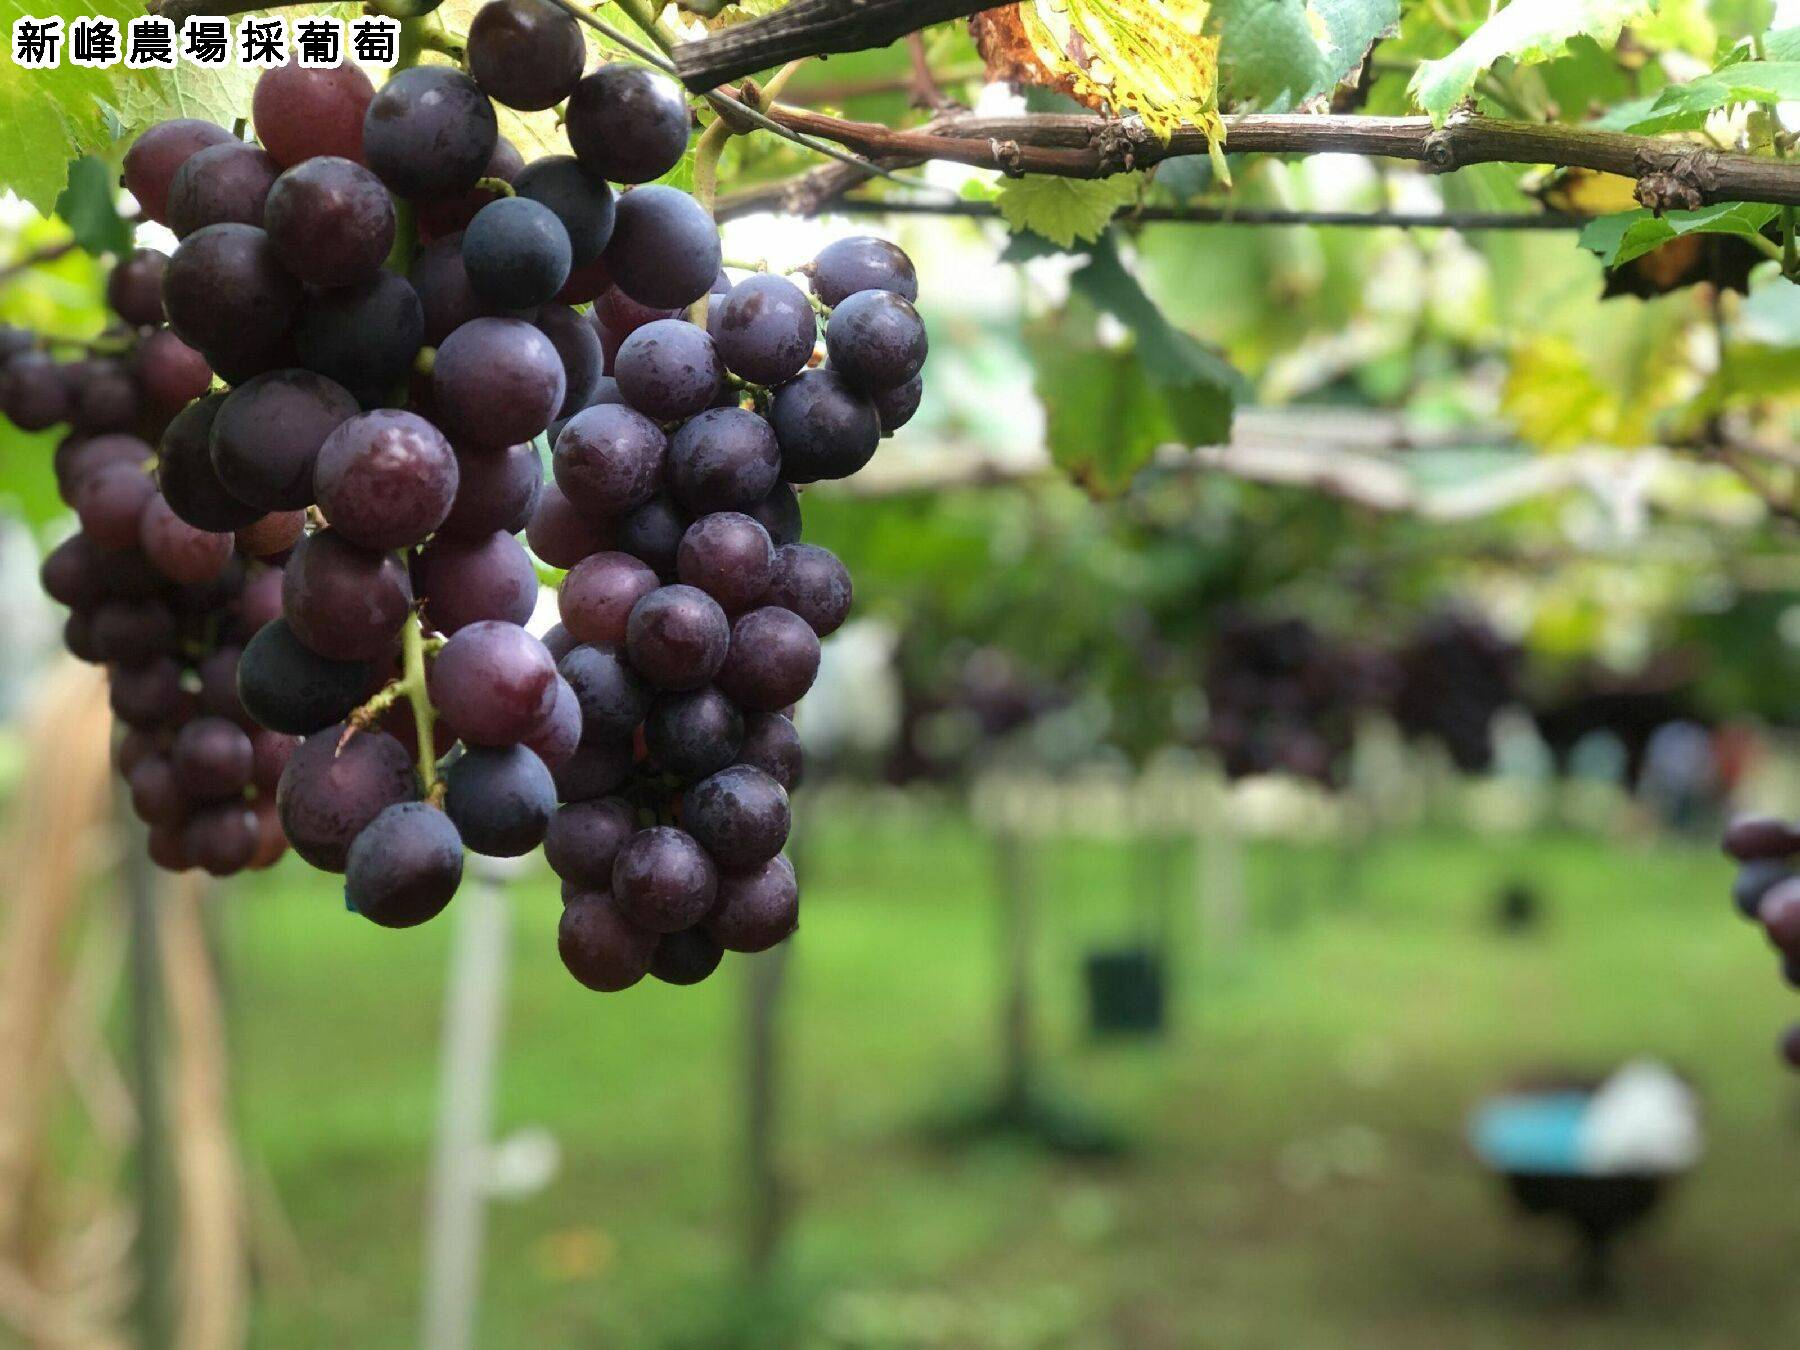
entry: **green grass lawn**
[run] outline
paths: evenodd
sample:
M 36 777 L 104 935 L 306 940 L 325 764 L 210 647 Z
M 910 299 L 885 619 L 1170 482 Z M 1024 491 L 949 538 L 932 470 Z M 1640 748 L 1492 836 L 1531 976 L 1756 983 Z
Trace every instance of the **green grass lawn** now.
M 1047 1084 L 1133 1143 L 1119 1159 L 1071 1161 L 1006 1138 L 946 1145 L 924 1126 L 990 1093 L 997 1073 L 997 935 L 987 852 L 957 817 L 883 799 L 815 823 L 805 924 L 790 973 L 782 1150 L 796 1211 L 780 1261 L 760 1286 L 743 1277 L 743 962 L 694 991 L 647 986 L 612 999 L 587 994 L 563 974 L 554 951 L 557 896 L 547 875 L 516 887 L 500 1130 L 541 1125 L 558 1138 L 564 1162 L 546 1191 L 492 1206 L 480 1342 L 484 1346 L 728 1347 L 1761 1347 L 1799 1344 L 1800 1098 L 1769 1048 L 1791 1006 L 1757 937 L 1727 916 L 1725 865 L 1703 847 L 1610 845 L 1569 835 L 1484 840 L 1433 834 L 1375 841 L 1354 864 L 1332 849 L 1259 844 L 1249 853 L 1253 921 L 1239 951 L 1210 951 L 1199 938 L 1185 866 L 1174 893 L 1178 972 L 1172 1036 L 1155 1044 L 1100 1046 L 1085 1036 L 1078 963 L 1084 950 L 1132 932 L 1147 872 L 1134 849 L 1081 843 L 1041 848 L 1040 1020 Z M 271 1177 L 301 1256 L 258 1290 L 257 1346 L 410 1346 L 416 1342 L 423 1183 L 429 1150 L 444 964 L 454 912 L 427 930 L 386 934 L 343 914 L 329 880 L 290 865 L 232 892 L 223 918 L 246 1146 Z M 1461 1130 L 1469 1103 L 1515 1073 L 1544 1065 L 1605 1067 L 1647 1051 L 1695 1077 L 1708 1104 L 1710 1155 L 1621 1261 L 1621 1297 L 1595 1308 L 1571 1295 L 1565 1235 L 1516 1220 L 1465 1152 Z M 1539 932 L 1506 938 L 1488 920 L 1494 889 L 1514 875 L 1540 886 L 1548 912 Z

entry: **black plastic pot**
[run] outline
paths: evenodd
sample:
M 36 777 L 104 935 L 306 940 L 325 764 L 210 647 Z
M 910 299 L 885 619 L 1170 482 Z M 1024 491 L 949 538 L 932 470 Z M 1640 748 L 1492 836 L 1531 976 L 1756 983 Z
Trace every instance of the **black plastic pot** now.
M 1167 1012 L 1166 974 L 1161 953 L 1145 946 L 1091 951 L 1083 961 L 1092 1033 L 1101 1037 L 1160 1036 L 1166 1030 Z

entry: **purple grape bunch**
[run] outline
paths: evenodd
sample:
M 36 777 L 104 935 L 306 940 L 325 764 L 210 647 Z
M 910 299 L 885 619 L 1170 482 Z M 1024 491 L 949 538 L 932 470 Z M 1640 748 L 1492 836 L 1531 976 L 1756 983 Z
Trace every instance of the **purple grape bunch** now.
M 491 0 L 473 21 L 466 68 L 412 66 L 376 90 L 356 68 L 270 70 L 253 95 L 258 145 L 187 118 L 150 127 L 124 157 L 125 187 L 181 241 L 171 256 L 136 253 L 114 271 L 115 306 L 131 326 L 134 449 L 116 452 L 117 428 L 46 404 L 36 343 L 10 338 L 0 409 L 24 427 L 70 420 L 68 491 L 84 530 L 46 564 L 46 587 L 72 608 L 70 646 L 109 665 L 152 827 L 156 861 L 176 869 L 224 858 L 194 822 L 239 809 L 265 840 L 245 865 L 292 849 L 315 868 L 342 874 L 348 908 L 385 927 L 411 927 L 443 912 L 461 883 L 465 852 L 516 858 L 542 848 L 563 886 L 559 952 L 574 978 L 595 991 L 704 980 L 728 951 L 762 952 L 796 930 L 799 892 L 784 850 L 803 756 L 790 715 L 817 675 L 821 643 L 850 613 L 852 581 L 836 556 L 801 539 L 800 488 L 856 473 L 917 410 L 928 343 L 911 260 L 883 239 L 841 239 L 794 276 L 726 274 L 716 224 L 693 196 L 658 183 L 685 155 L 694 120 L 680 88 L 653 71 L 615 62 L 588 73 L 576 21 L 543 0 Z M 570 153 L 526 163 L 499 133 L 494 102 L 532 110 L 565 103 Z M 202 549 L 218 554 L 217 576 L 151 584 L 141 564 Z M 115 634 L 114 594 L 167 596 L 167 619 Z M 532 636 L 540 563 L 561 571 L 558 625 Z M 177 848 L 155 799 L 166 776 L 185 795 Z M 80 392 L 115 373 L 109 365 L 55 385 Z
M 1731 892 L 1735 908 L 1743 918 L 1759 925 L 1779 957 L 1782 977 L 1792 987 L 1800 990 L 1800 824 L 1765 815 L 1739 816 L 1728 825 L 1722 841 L 1725 853 L 1738 865 Z M 1779 1054 L 1790 1067 L 1800 1070 L 1800 1021 L 1783 1030 L 1778 1043 Z

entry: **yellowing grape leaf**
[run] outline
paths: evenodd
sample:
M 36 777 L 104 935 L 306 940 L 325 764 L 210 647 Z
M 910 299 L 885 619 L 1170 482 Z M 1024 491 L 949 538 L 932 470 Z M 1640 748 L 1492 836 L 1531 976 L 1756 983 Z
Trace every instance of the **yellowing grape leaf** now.
M 1578 351 L 1564 339 L 1545 337 L 1522 345 L 1513 352 L 1502 395 L 1501 408 L 1527 443 L 1551 450 L 1611 441 L 1618 427 L 1620 412 L 1617 396 L 1602 383 Z
M 992 80 L 1061 90 L 1086 106 L 1117 115 L 1139 117 L 1153 133 L 1163 138 L 1185 123 L 1202 127 L 1216 148 L 1224 136 L 1217 109 L 1219 39 L 1203 32 L 1210 6 L 1207 0 L 1028 0 L 1016 6 L 988 11 L 970 21 Z
M 1066 249 L 1079 242 L 1090 242 L 1101 236 L 1119 210 L 1136 202 L 1140 185 L 1139 175 L 1123 175 L 1097 180 L 1081 180 L 1035 175 L 1005 182 L 994 201 L 1012 230 L 1036 233 Z

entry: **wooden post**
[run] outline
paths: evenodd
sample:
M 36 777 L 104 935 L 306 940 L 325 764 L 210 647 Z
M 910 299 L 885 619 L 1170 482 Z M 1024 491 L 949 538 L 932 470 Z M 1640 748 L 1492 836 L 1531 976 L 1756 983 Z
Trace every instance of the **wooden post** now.
M 746 1253 L 748 1267 L 755 1278 L 765 1277 L 779 1249 L 787 1216 L 786 1193 L 780 1168 L 778 1141 L 781 1056 L 779 1015 L 791 951 L 791 941 L 747 960 L 746 1072 Z
M 157 904 L 157 873 L 148 856 L 144 832 L 121 793 L 117 815 L 128 929 L 131 1085 L 137 1127 L 133 1169 L 139 1218 L 134 1241 L 136 1277 L 134 1317 L 140 1350 L 166 1350 L 173 1346 L 175 1249 L 162 1030 L 163 994 Z
M 1003 983 L 999 1015 L 1003 1062 L 999 1111 L 1003 1119 L 1022 1120 L 1029 1118 L 1033 1099 L 1033 1064 L 1031 962 L 1034 939 L 1034 900 L 1024 844 L 1012 822 L 1002 822 L 992 835 Z
M 503 882 L 511 871 L 501 862 L 471 855 L 468 861 L 472 876 L 455 903 L 456 925 L 445 996 L 437 1132 L 427 1204 L 421 1345 L 427 1350 L 469 1350 L 474 1344 L 479 1300 L 494 1091 L 509 960 L 509 916 Z

